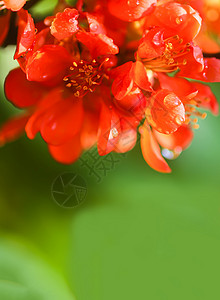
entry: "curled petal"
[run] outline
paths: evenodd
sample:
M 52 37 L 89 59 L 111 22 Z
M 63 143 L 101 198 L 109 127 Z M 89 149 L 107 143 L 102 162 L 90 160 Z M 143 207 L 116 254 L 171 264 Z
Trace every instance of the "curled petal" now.
M 8 142 L 10 142 L 20 137 L 25 131 L 25 126 L 29 118 L 29 115 L 25 114 L 26 115 L 22 115 L 14 117 L 13 117 L 10 119 L 1 127 L 0 132 L 0 144 L 1 146 Z
M 209 58 L 205 59 L 205 65 L 203 73 L 201 77 L 200 76 L 201 80 L 211 82 L 220 82 L 220 59 L 212 58 Z M 199 77 L 199 74 L 198 75 Z
M 48 145 L 49 151 L 53 158 L 57 161 L 64 164 L 70 164 L 72 163 L 78 159 L 81 153 L 82 149 L 81 147 L 79 134 L 77 134 L 69 141 L 61 145 L 57 146 L 52 145 Z
M 66 8 L 62 13 L 60 12 L 56 14 L 56 16 L 53 21 L 51 27 L 51 33 L 56 39 L 61 40 L 67 38 L 71 36 L 79 30 L 78 26 L 78 22 L 77 20 L 79 15 L 77 10 L 75 9 Z
M 120 119 L 118 115 L 112 107 L 107 107 L 103 102 L 101 111 L 100 116 L 98 135 L 98 141 L 97 146 L 99 154 L 100 155 L 102 156 L 107 154 L 114 150 L 119 138 L 121 131 L 120 123 Z
M 35 27 L 34 22 L 31 16 L 26 10 L 22 9 L 18 12 L 18 18 L 19 16 L 18 23 L 18 36 L 16 52 L 15 53 L 14 58 L 17 59 L 28 50 L 32 48 L 34 42 L 35 36 Z
M 189 48 L 188 47 L 189 51 L 185 56 L 184 54 L 183 64 L 179 66 L 180 68 L 180 72 L 178 73 L 178 77 L 179 76 L 190 78 L 194 78 L 194 74 L 199 74 L 203 72 L 204 68 L 204 63 L 203 54 L 201 48 L 191 43 L 190 47 Z
M 191 6 L 170 1 L 172 2 L 167 3 L 157 6 L 155 12 L 146 19 L 146 27 L 153 26 L 159 26 L 165 29 L 164 36 L 166 38 L 172 36 L 179 35 L 185 42 L 193 40 L 198 34 L 201 28 L 202 20 L 198 12 L 194 10 Z
M 71 64 L 72 60 L 71 56 L 64 47 L 57 45 L 45 45 L 35 52 L 29 59 L 27 64 L 26 71 L 27 79 L 31 81 L 45 82 L 46 81 L 54 80 L 54 84 L 61 82 L 65 74 L 67 67 Z
M 13 69 L 15 70 L 10 71 L 6 79 L 5 84 L 5 92 L 7 99 L 11 102 L 16 106 L 20 108 L 28 107 L 33 105 L 40 101 L 44 95 L 46 93 L 47 89 L 38 83 L 34 82 L 31 82 L 27 80 L 25 74 L 20 68 Z
M 117 54 L 119 51 L 118 47 L 114 44 L 113 40 L 104 34 L 95 34 L 88 32 L 78 32 L 76 36 L 78 40 L 88 48 L 93 58 L 97 58 L 98 56 L 112 54 Z
M 163 39 L 164 31 L 159 28 L 155 27 L 157 28 L 153 28 L 146 33 L 140 41 L 138 49 L 138 55 L 140 58 L 149 59 L 157 57 L 162 55 L 164 51 L 165 47 L 165 44 Z
M 166 135 L 155 130 L 153 130 L 153 133 L 157 140 L 160 145 L 164 148 L 171 150 L 178 150 L 178 152 L 180 152 L 185 149 L 190 145 L 193 138 L 193 133 L 189 126 L 185 125 L 183 125 L 179 127 L 178 130 L 171 134 Z
M 133 88 L 129 93 L 120 100 L 115 100 L 115 103 L 116 107 L 121 109 L 125 112 L 123 113 L 130 115 L 134 120 L 135 121 L 139 123 L 143 118 L 144 117 L 144 113 L 146 106 L 146 98 L 140 89 L 136 87 L 137 88 Z
M 210 87 L 204 84 L 202 84 L 198 82 L 193 82 L 192 85 L 198 90 L 198 94 L 195 96 L 195 100 L 197 101 L 199 107 L 205 108 L 210 110 L 214 115 L 218 115 L 219 109 L 219 105 L 217 100 Z
M 170 167 L 168 165 L 162 156 L 160 150 L 160 148 L 148 124 L 145 121 L 144 125 L 141 126 L 139 130 L 141 135 L 141 148 L 143 156 L 145 160 L 151 168 L 155 169 L 157 171 L 164 173 L 170 173 L 171 171 Z
M 146 71 L 143 65 L 140 61 L 138 61 L 134 63 L 130 61 L 120 66 L 114 70 L 113 77 L 115 77 L 115 79 L 112 85 L 112 92 L 117 100 L 121 100 L 122 99 L 126 96 L 133 90 L 137 88 L 148 91 L 152 91 L 151 83 L 149 82 Z
M 18 11 L 23 7 L 26 2 L 26 0 L 3 0 L 4 3 L 7 9 L 11 9 L 13 11 Z
M 29 139 L 33 139 L 40 130 L 41 126 L 41 122 L 44 115 L 50 108 L 58 102 L 62 100 L 62 91 L 59 89 L 54 89 L 46 95 L 37 105 L 37 109 L 32 115 L 27 123 L 25 128 L 26 132 L 27 135 Z
M 153 96 L 149 99 L 149 104 L 146 110 L 146 117 L 150 125 L 158 131 L 162 133 L 169 134 L 176 131 L 185 121 L 185 109 L 183 104 L 179 98 L 174 93 L 164 89 L 159 91 Z
M 144 66 L 140 61 L 136 61 L 133 65 L 131 72 L 132 72 L 132 76 L 134 79 L 134 81 L 139 88 L 146 91 L 152 91 L 151 83 L 149 82 L 146 70 Z
M 131 1 L 123 0 L 109 0 L 108 3 L 108 8 L 111 14 L 124 21 L 126 21 L 131 22 L 139 19 L 148 14 L 152 13 L 157 1 L 155 0 L 129 0 Z
M 137 137 L 137 131 L 136 127 L 133 126 L 132 122 L 130 122 L 130 120 L 126 118 L 122 118 L 120 122 L 121 129 L 121 133 L 118 140 L 116 144 L 115 143 L 114 151 L 120 153 L 125 153 L 131 150 L 132 150 L 136 143 Z
M 212 58 L 207 58 L 205 59 L 204 60 L 204 68 L 202 68 L 202 70 L 197 69 L 192 67 L 194 66 L 189 63 L 188 65 L 189 69 L 189 72 L 187 68 L 187 66 L 186 64 L 186 68 L 182 69 L 181 70 L 178 74 L 178 76 L 186 77 L 202 81 L 207 82 L 220 82 L 220 59 Z
M 117 100 L 121 100 L 124 97 L 130 92 L 133 87 L 133 82 L 132 78 L 130 74 L 131 68 L 132 70 L 133 63 L 130 61 L 120 66 L 114 70 L 114 74 L 112 75 L 116 78 L 115 79 L 112 85 L 112 92 L 115 97 Z

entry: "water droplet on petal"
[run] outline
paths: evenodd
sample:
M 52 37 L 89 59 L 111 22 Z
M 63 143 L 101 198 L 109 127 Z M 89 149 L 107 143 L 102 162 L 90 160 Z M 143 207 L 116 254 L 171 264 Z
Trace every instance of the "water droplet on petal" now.
M 164 148 L 162 149 L 162 153 L 161 151 L 163 157 L 170 160 L 176 159 L 181 153 L 182 152 L 182 148 L 178 146 L 173 150 L 171 150 Z
M 180 116 L 176 116 L 175 119 L 176 124 L 178 125 L 182 125 L 183 121 L 184 123 L 184 118 Z

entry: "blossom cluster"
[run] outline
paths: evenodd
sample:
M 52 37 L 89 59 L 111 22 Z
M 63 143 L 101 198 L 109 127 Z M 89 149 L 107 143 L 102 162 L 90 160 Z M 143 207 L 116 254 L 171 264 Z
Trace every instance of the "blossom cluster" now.
M 25 1 L 4 0 L 0 2 L 2 13 L 0 20 L 0 43 L 3 44 L 7 34 L 12 11 L 16 12 L 18 32 L 17 37 L 17 45 L 14 57 L 20 65 L 9 73 L 5 81 L 5 95 L 11 103 L 22 110 L 21 114 L 10 119 L 0 130 L 0 143 L 4 144 L 17 138 L 25 131 L 29 139 L 33 139 L 39 132 L 47 144 L 50 152 L 54 159 L 65 164 L 72 163 L 79 158 L 82 152 L 97 144 L 99 155 L 106 155 L 112 151 L 123 153 L 131 150 L 135 145 L 139 135 L 141 148 L 145 161 L 155 170 L 166 173 L 171 171 L 165 158 L 175 158 L 192 143 L 193 129 L 199 128 L 198 119 L 207 117 L 204 109 L 218 115 L 218 103 L 207 82 L 220 82 L 220 60 L 215 57 L 220 50 L 220 4 L 206 0 L 84 0 L 78 0 L 74 7 L 64 1 L 58 1 L 53 16 L 49 16 L 37 23 L 25 7 Z

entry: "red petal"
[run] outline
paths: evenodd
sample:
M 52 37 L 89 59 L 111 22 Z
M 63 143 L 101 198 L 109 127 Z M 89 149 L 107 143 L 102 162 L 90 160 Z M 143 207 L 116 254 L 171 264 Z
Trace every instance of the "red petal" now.
M 185 55 L 183 57 L 184 64 L 179 66 L 180 68 L 180 72 L 178 73 L 178 77 L 179 76 L 190 78 L 194 78 L 194 74 L 196 74 L 202 72 L 204 68 L 204 63 L 203 54 L 201 48 L 192 44 L 191 45 L 189 48 L 190 51 Z M 180 63 L 182 62 L 180 59 Z
M 26 0 L 5 0 L 3 1 L 5 5 L 8 8 L 6 9 L 11 9 L 13 11 L 18 11 L 23 7 L 26 2 Z
M 171 134 L 165 135 L 167 134 L 163 134 L 155 130 L 153 132 L 158 142 L 162 147 L 167 149 L 172 150 L 178 149 L 178 152 L 180 152 L 184 149 L 185 149 L 190 145 L 193 138 L 193 133 L 189 126 L 185 125 L 184 125 L 180 127 L 179 127 L 177 131 Z
M 131 1 L 123 0 L 109 0 L 108 3 L 108 8 L 111 14 L 124 21 L 128 21 L 131 22 L 139 19 L 148 14 L 152 13 L 157 1 L 155 0 L 129 0 Z
M 179 98 L 173 93 L 169 91 L 164 89 L 159 91 L 153 96 L 149 99 L 149 105 L 146 110 L 146 117 L 150 125 L 158 131 L 162 133 L 169 134 L 176 131 L 185 121 L 185 109 L 183 104 Z
M 23 54 L 29 49 L 33 46 L 33 44 L 35 37 L 35 27 L 34 22 L 31 16 L 26 10 L 22 9 L 18 12 L 19 19 L 18 20 L 18 33 L 17 46 L 16 51 L 14 57 L 16 59 L 20 57 Z
M 27 124 L 25 129 L 28 137 L 31 139 L 35 139 L 34 138 L 38 131 L 39 132 L 41 127 L 42 119 L 43 118 L 45 113 L 50 110 L 51 107 L 58 102 L 62 100 L 62 91 L 59 89 L 54 89 L 50 91 L 48 95 L 41 100 L 38 104 L 37 109 L 34 113 L 30 118 Z
M 27 65 L 26 71 L 27 79 L 31 81 L 45 82 L 46 81 L 54 80 L 54 84 L 61 82 L 65 74 L 67 67 L 71 64 L 72 60 L 71 56 L 66 49 L 61 46 L 57 45 L 45 45 L 33 54 L 30 58 Z
M 135 87 L 129 93 L 120 100 L 115 100 L 115 104 L 118 108 L 123 109 L 125 114 L 129 115 L 134 118 L 135 121 L 139 123 L 143 118 L 144 117 L 144 113 L 146 106 L 146 98 L 139 88 Z
M 148 91 L 152 91 L 152 87 L 150 82 L 149 82 L 146 70 L 144 66 L 140 61 L 136 61 L 133 65 L 132 72 L 133 73 L 132 76 L 133 77 L 135 82 L 140 89 Z
M 10 11 L 6 11 L 8 12 L 4 15 L 0 16 L 0 46 L 2 45 L 7 35 L 9 28 L 10 17 L 11 15 Z
M 149 166 L 157 171 L 165 173 L 170 173 L 171 171 L 170 167 L 168 165 L 162 156 L 160 150 L 160 148 L 147 123 L 145 121 L 145 125 L 141 126 L 139 130 L 141 135 L 141 148 L 143 156 L 145 160 L 149 165 Z
M 212 58 L 208 58 L 206 59 L 205 60 L 205 65 L 203 73 L 203 79 L 200 80 L 202 80 L 210 82 L 220 82 L 220 59 Z
M 184 78 L 172 77 L 166 75 L 161 73 L 158 73 L 158 78 L 160 82 L 160 86 L 162 89 L 166 89 L 171 91 L 175 93 L 180 99 L 188 98 L 197 94 L 198 90 L 197 92 L 196 86 L 192 85 L 192 83 L 185 79 Z
M 56 161 L 57 161 L 64 164 L 70 164 L 77 160 L 81 153 L 81 147 L 79 135 L 75 135 L 71 140 L 64 144 L 59 146 L 48 145 L 49 151 L 50 153 Z
M 6 143 L 14 140 L 20 137 L 20 135 L 24 133 L 25 126 L 29 118 L 29 115 L 25 114 L 27 115 L 24 115 L 13 117 L 6 122 L 2 127 L 0 130 L 0 145 L 4 145 Z
M 97 141 L 98 123 L 98 114 L 95 112 L 89 111 L 85 111 L 84 115 L 84 119 L 81 131 L 80 139 L 81 143 L 83 149 L 88 149 L 92 147 Z
M 62 13 L 57 13 L 55 18 L 52 23 L 51 28 L 51 33 L 56 39 L 61 40 L 67 38 L 71 36 L 79 30 L 78 26 L 78 22 L 77 20 L 79 15 L 77 10 L 75 9 L 66 8 Z
M 97 16 L 87 13 L 86 14 L 86 15 L 89 25 L 90 32 L 94 34 L 106 34 L 106 30 L 104 26 Z
M 157 6 L 157 7 L 153 14 L 146 18 L 146 27 L 154 26 L 158 26 L 164 28 L 165 28 L 164 36 L 165 38 L 177 35 L 181 37 L 185 42 L 193 40 L 198 34 L 200 30 L 201 26 L 202 20 L 198 13 L 191 6 L 174 2 L 169 2 L 171 3 L 167 3 Z
M 153 28 L 149 30 L 140 41 L 140 43 L 138 49 L 138 56 L 141 58 L 149 59 L 157 57 L 162 55 L 164 51 L 165 47 L 165 44 L 163 40 L 163 36 L 164 32 L 159 28 Z
M 133 87 L 133 81 L 130 72 L 132 68 L 133 64 L 134 63 L 130 61 L 120 66 L 113 71 L 113 76 L 116 77 L 112 85 L 112 92 L 115 97 L 117 100 L 121 100 L 124 97 L 130 92 Z
M 57 102 L 46 111 L 42 114 L 38 120 L 40 123 L 40 131 L 43 138 L 47 143 L 54 145 L 60 145 L 68 141 L 74 137 L 79 131 L 82 125 L 83 119 L 83 113 L 82 100 L 71 96 L 68 98 L 63 98 L 61 101 Z
M 47 91 L 45 87 L 44 87 L 38 83 L 34 82 L 31 82 L 27 80 L 25 74 L 20 68 L 17 68 L 11 71 L 10 71 L 6 79 L 5 84 L 5 93 L 8 100 L 18 107 L 21 108 L 27 107 L 33 105 L 39 101 L 40 100 L 41 100 L 46 91 Z
M 115 143 L 114 151 L 120 153 L 125 153 L 131 150 L 132 150 L 136 143 L 137 137 L 137 130 L 130 121 L 129 119 L 123 118 L 120 122 L 121 128 L 121 132 L 118 140 L 116 144 Z
M 118 47 L 114 44 L 112 39 L 103 34 L 94 34 L 87 32 L 78 32 L 77 35 L 77 39 L 88 48 L 90 52 L 92 57 L 96 58 L 101 55 L 116 54 L 120 51 L 119 50 Z
M 219 105 L 217 100 L 210 87 L 206 85 L 202 84 L 198 82 L 193 82 L 192 85 L 198 90 L 198 94 L 196 95 L 195 100 L 199 102 L 198 103 L 199 107 L 206 108 L 210 110 L 214 115 L 218 115 L 219 109 Z
M 121 129 L 120 126 L 120 121 L 119 117 L 113 108 L 111 108 L 107 107 L 103 102 L 100 117 L 99 127 L 98 134 L 98 141 L 97 146 L 99 154 L 100 155 L 105 155 L 113 151 L 118 141 Z

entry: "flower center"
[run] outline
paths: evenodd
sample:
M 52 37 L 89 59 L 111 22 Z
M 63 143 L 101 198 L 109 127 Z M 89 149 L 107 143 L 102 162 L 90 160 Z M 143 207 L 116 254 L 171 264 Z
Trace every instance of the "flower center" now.
M 64 77 L 63 80 L 64 81 L 67 88 L 71 88 L 73 92 L 75 97 L 82 97 L 88 93 L 89 92 L 94 92 L 96 86 L 101 84 L 104 74 L 102 67 L 103 64 L 98 64 L 95 59 L 90 63 L 89 63 L 82 60 L 78 62 L 74 61 L 72 65 L 69 69 L 69 74 Z
M 195 129 L 199 129 L 198 118 L 205 119 L 207 115 L 208 114 L 204 112 L 200 112 L 198 109 L 200 105 L 200 101 L 193 99 L 189 99 L 191 100 L 188 100 L 185 106 L 186 116 L 185 124 L 189 124 Z M 207 99 L 207 103 L 209 101 L 208 97 Z
M 174 36 L 166 39 L 163 41 L 165 42 L 164 51 L 162 55 L 154 58 L 146 59 L 141 59 L 144 64 L 146 68 L 156 72 L 172 72 L 177 70 L 179 66 L 187 64 L 187 60 L 183 57 L 190 51 L 189 47 L 190 45 L 189 43 L 185 44 L 182 44 L 183 40 L 177 35 Z

